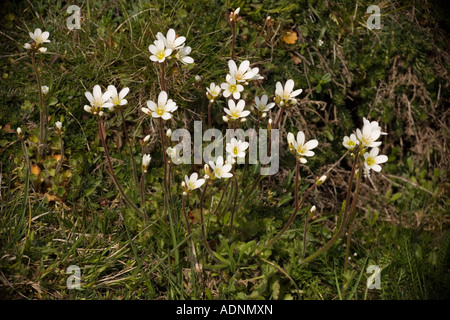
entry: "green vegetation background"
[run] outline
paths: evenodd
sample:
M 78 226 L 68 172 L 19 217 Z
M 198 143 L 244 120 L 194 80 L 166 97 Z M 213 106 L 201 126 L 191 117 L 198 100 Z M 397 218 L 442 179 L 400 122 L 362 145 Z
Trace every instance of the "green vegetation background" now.
M 292 211 L 292 178 L 295 160 L 282 150 L 281 173 L 263 182 L 256 195 L 236 216 L 237 234 L 228 241 L 218 236 L 220 221 L 211 220 L 210 233 L 214 248 L 226 262 L 218 266 L 205 255 L 202 261 L 206 276 L 205 299 L 339 299 L 344 278 L 350 283 L 346 299 L 449 299 L 450 280 L 449 267 L 450 248 L 448 183 L 447 178 L 450 160 L 448 149 L 449 57 L 448 33 L 450 25 L 442 1 L 294 1 L 284 0 L 222 1 L 196 0 L 174 1 L 7 1 L 1 6 L 0 93 L 0 160 L 1 194 L 0 217 L 0 297 L 4 299 L 172 299 L 201 297 L 189 280 L 188 270 L 184 287 L 180 288 L 168 267 L 170 260 L 164 258 L 171 248 L 167 225 L 158 212 L 161 202 L 162 156 L 154 128 L 140 110 L 147 100 L 156 96 L 159 88 L 156 66 L 150 62 L 148 48 L 158 31 L 165 33 L 170 27 L 186 37 L 196 63 L 188 67 L 169 69 L 167 81 L 171 97 L 181 107 L 173 128 L 188 127 L 201 116 L 202 93 L 193 76 L 202 75 L 204 87 L 211 82 L 221 83 L 225 75 L 230 52 L 231 32 L 226 20 L 227 9 L 242 7 L 236 45 L 237 60 L 251 60 L 265 78 L 255 91 L 244 96 L 249 102 L 255 94 L 273 94 L 276 82 L 292 78 L 308 97 L 299 107 L 288 112 L 282 132 L 303 130 L 320 141 L 316 157 L 309 164 L 316 177 L 336 164 L 327 181 L 307 202 L 319 208 L 307 234 L 309 253 L 330 239 L 343 198 L 350 165 L 346 159 L 337 162 L 343 154 L 342 138 L 361 125 L 363 116 L 378 121 L 389 135 L 384 137 L 382 153 L 390 156 L 382 172 L 365 181 L 358 207 L 358 216 L 351 247 L 350 272 L 343 274 L 345 241 L 339 242 L 317 260 L 305 266 L 297 264 L 303 253 L 303 220 L 299 219 L 285 236 L 260 259 L 251 255 L 258 241 L 270 238 L 282 227 Z M 96 84 L 131 88 L 126 113 L 127 123 L 137 142 L 149 133 L 155 136 L 148 150 L 152 155 L 152 171 L 147 177 L 150 226 L 122 204 L 106 172 L 95 119 L 84 111 L 85 93 Z M 24 210 L 25 161 L 14 131 L 20 125 L 34 143 L 38 132 L 38 94 L 31 63 L 22 45 L 29 41 L 28 33 L 38 27 L 50 33 L 49 51 L 40 58 L 44 84 L 49 85 L 50 127 L 57 121 L 63 121 L 66 161 L 60 174 L 52 177 L 52 170 L 31 175 L 30 207 L 33 218 L 28 235 L 28 209 Z M 107 132 L 119 179 L 131 186 L 130 168 L 119 120 L 113 115 L 108 117 Z M 82 267 L 82 290 L 67 290 L 65 269 L 72 264 Z M 367 290 L 365 268 L 371 264 L 382 266 L 381 290 Z M 66 28 L 67 8 L 71 3 L 82 7 L 81 29 L 70 31 Z M 365 25 L 367 18 L 366 8 L 373 4 L 380 5 L 382 30 L 369 30 Z M 45 167 L 54 167 L 59 150 L 58 137 L 50 132 L 51 148 Z M 225 130 L 221 119 L 224 103 L 222 99 L 214 108 L 215 124 Z M 186 166 L 176 169 L 177 181 L 193 169 Z M 285 42 L 287 32 L 295 32 L 298 38 L 293 45 Z M 244 178 L 243 186 L 251 185 L 257 173 Z M 306 182 L 314 178 L 310 172 L 304 172 Z M 181 239 L 185 236 L 182 224 L 178 231 Z M 30 148 L 32 164 L 35 149 Z M 136 149 L 136 158 L 140 160 L 140 150 Z

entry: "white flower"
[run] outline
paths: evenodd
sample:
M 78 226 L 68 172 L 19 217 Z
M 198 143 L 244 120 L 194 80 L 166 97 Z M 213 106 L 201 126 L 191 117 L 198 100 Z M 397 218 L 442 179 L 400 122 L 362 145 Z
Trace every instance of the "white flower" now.
M 381 131 L 381 127 L 379 125 L 377 121 L 371 121 L 373 122 L 368 121 L 364 116 L 363 119 L 363 124 L 365 125 L 369 125 L 371 126 L 373 130 L 379 130 Z M 381 135 L 387 135 L 387 133 L 383 132 L 380 132 Z
M 165 61 L 166 57 L 170 56 L 171 52 L 172 54 L 172 49 L 168 48 L 166 50 L 165 43 L 163 40 L 156 40 L 153 44 L 149 45 L 148 49 L 152 54 L 150 57 L 151 60 L 155 62 L 159 62 L 161 63 Z
M 46 95 L 49 91 L 49 87 L 44 85 L 45 86 L 41 86 L 41 90 L 44 95 Z
M 239 14 L 240 10 L 240 7 L 238 7 L 235 11 L 231 12 L 230 11 L 230 15 L 229 17 L 230 21 L 232 21 L 236 22 L 240 20 Z
M 310 209 L 309 213 L 312 215 L 314 215 L 314 214 L 316 211 L 316 207 L 314 204 Z
M 215 85 L 215 83 L 211 83 L 209 88 L 206 88 L 207 92 L 207 96 L 209 100 L 213 100 L 217 98 L 220 94 L 221 92 L 221 88 L 219 85 Z
M 19 126 L 16 130 L 17 130 L 17 134 L 20 136 L 22 134 L 22 130 Z
M 359 143 L 359 142 L 356 137 L 355 134 L 351 134 L 350 137 L 346 136 L 344 137 L 343 142 L 344 147 L 350 150 L 353 150 Z
M 165 91 L 161 91 L 158 97 L 158 104 L 152 101 L 147 101 L 148 108 L 142 108 L 141 110 L 145 113 L 152 116 L 154 118 L 161 118 L 165 120 L 172 118 L 172 112 L 176 111 L 178 107 L 177 107 L 175 102 L 171 99 L 168 99 L 167 93 Z
M 246 110 L 244 110 L 245 106 L 245 101 L 243 100 L 239 100 L 236 105 L 236 103 L 232 99 L 228 100 L 228 104 L 229 110 L 228 108 L 224 108 L 225 113 L 230 116 L 232 120 L 236 120 L 240 118 L 244 118 L 250 114 L 250 111 Z
M 109 102 L 108 101 L 111 95 L 112 94 L 108 91 L 104 92 L 103 94 L 99 85 L 95 85 L 93 91 L 93 93 L 89 92 L 85 92 L 85 96 L 89 101 L 91 106 L 85 105 L 84 108 L 87 112 L 100 115 L 101 110 L 99 109 L 104 108 L 112 108 L 113 104 Z
M 162 41 L 166 47 L 172 50 L 177 50 L 181 48 L 186 39 L 184 36 L 176 37 L 176 34 L 174 29 L 169 29 L 165 38 L 161 32 L 158 32 L 156 36 L 158 40 Z
M 315 153 L 312 151 L 310 151 L 318 146 L 318 141 L 314 139 L 309 141 L 305 143 L 305 136 L 303 132 L 299 131 L 297 134 L 297 140 L 295 140 L 294 136 L 292 133 L 288 133 L 287 140 L 289 144 L 290 148 L 291 148 L 296 151 L 296 152 L 300 158 L 299 158 L 302 163 L 306 163 L 306 159 L 302 158 L 305 157 L 310 157 L 314 156 Z
M 214 161 L 209 161 L 210 166 L 213 171 L 214 176 L 219 179 L 225 178 L 229 178 L 233 176 L 229 171 L 231 170 L 232 166 L 231 164 L 224 164 L 224 160 L 222 156 L 219 156 L 216 161 L 216 163 L 212 162 Z
M 255 108 L 256 108 L 258 112 L 263 113 L 268 111 L 276 105 L 274 104 L 276 103 L 272 102 L 268 104 L 268 96 L 266 95 L 262 95 L 261 98 L 260 98 L 256 96 L 255 99 Z
M 381 133 L 381 127 L 379 127 L 377 122 L 370 122 L 364 118 L 364 120 L 363 118 L 364 124 L 362 130 L 358 129 L 357 128 L 356 134 L 357 138 L 364 146 L 369 147 L 377 147 L 381 145 L 381 142 L 377 142 L 376 140 L 380 137 Z
M 253 74 L 253 76 L 252 77 L 248 79 L 248 81 L 255 80 L 261 80 L 265 78 L 263 77 L 259 74 L 259 68 L 255 67 L 255 68 L 250 69 L 249 73 Z
M 324 42 L 323 41 L 319 39 L 318 42 L 318 46 L 322 46 Z
M 168 147 L 166 151 L 167 155 L 170 157 L 172 162 L 176 164 L 177 164 L 177 163 L 180 159 L 175 158 L 177 157 L 177 148 Z
M 123 106 L 127 104 L 128 103 L 126 99 L 124 99 L 127 94 L 128 94 L 129 90 L 129 88 L 127 87 L 123 88 L 119 94 L 115 86 L 111 85 L 109 85 L 107 90 L 110 92 L 111 96 L 109 102 L 113 104 L 114 107 L 119 106 Z
M 41 47 L 37 50 L 42 53 L 43 53 L 47 51 L 47 48 L 45 47 Z
M 32 48 L 30 43 L 26 43 L 22 46 L 27 50 L 30 50 Z
M 187 174 L 185 177 L 185 186 L 186 186 L 188 191 L 191 191 L 199 188 L 205 183 L 205 179 L 198 179 L 198 174 L 195 172 L 191 174 L 192 175 L 188 178 Z
M 62 122 L 58 121 L 54 123 L 56 124 L 55 125 L 58 130 L 61 130 L 62 128 Z
M 223 95 L 226 99 L 232 95 L 234 99 L 238 99 L 240 98 L 240 94 L 244 89 L 243 85 L 237 84 L 237 83 L 235 78 L 229 75 L 227 75 L 226 80 L 226 82 L 221 84 L 221 88 L 224 90 Z
M 192 57 L 188 56 L 192 50 L 191 47 L 188 46 L 184 47 L 183 45 L 183 47 L 179 49 L 175 55 L 176 58 L 182 63 L 186 65 L 186 64 L 190 64 L 194 62 L 194 60 Z
M 250 62 L 247 60 L 243 61 L 238 68 L 234 60 L 229 60 L 228 62 L 229 70 L 229 74 L 239 83 L 245 82 L 251 78 L 255 75 L 249 67 L 250 67 Z
M 249 143 L 248 142 L 244 142 L 240 140 L 239 141 L 235 138 L 232 138 L 230 142 L 226 144 L 226 152 L 234 158 L 234 157 L 238 157 L 240 158 L 245 157 L 245 150 L 249 147 Z
M 294 105 L 297 103 L 297 99 L 295 99 L 295 97 L 302 93 L 302 89 L 300 89 L 293 91 L 294 87 L 294 81 L 290 78 L 285 84 L 284 89 L 280 81 L 276 83 L 275 100 L 280 106 L 290 105 Z
M 236 161 L 234 157 L 230 154 L 228 154 L 227 157 L 226 161 L 225 159 L 225 164 L 227 164 L 234 165 Z
M 36 28 L 38 29 L 35 29 L 34 33 L 29 32 L 30 37 L 38 44 L 48 43 L 51 41 L 47 39 L 50 37 L 49 36 L 49 32 L 41 32 L 43 31 L 39 28 Z
M 374 147 L 370 152 L 366 152 L 364 155 L 365 162 L 364 163 L 365 169 L 371 170 L 369 169 L 371 169 L 377 172 L 381 172 L 381 167 L 379 164 L 387 162 L 388 158 L 387 156 L 383 155 L 378 155 L 379 151 L 379 147 Z
M 147 169 L 151 160 L 151 158 L 150 154 L 144 154 L 142 160 L 142 168 L 144 172 L 147 172 Z

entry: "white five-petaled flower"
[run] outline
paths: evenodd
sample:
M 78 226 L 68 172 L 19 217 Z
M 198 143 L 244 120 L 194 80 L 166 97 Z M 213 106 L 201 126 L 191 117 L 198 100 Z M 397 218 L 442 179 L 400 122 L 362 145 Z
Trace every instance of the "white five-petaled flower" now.
M 238 99 L 240 98 L 240 94 L 244 89 L 244 87 L 236 82 L 236 79 L 230 75 L 226 75 L 226 82 L 221 84 L 221 88 L 225 91 L 223 91 L 223 95 L 226 99 L 232 95 L 234 99 Z
M 192 48 L 188 46 L 184 47 L 183 45 L 183 47 L 179 49 L 175 55 L 175 56 L 179 61 L 185 65 L 194 63 L 194 59 L 192 57 L 188 56 L 191 52 Z
M 379 149 L 378 147 L 374 147 L 370 152 L 366 152 L 364 155 L 364 159 L 365 159 L 364 163 L 365 169 L 369 170 L 371 169 L 377 172 L 381 172 L 381 167 L 379 164 L 387 162 L 388 158 L 386 155 L 378 155 L 379 153 Z
M 322 41 L 324 40 L 319 39 L 318 42 L 318 46 L 322 46 L 324 42 Z
M 187 191 L 191 191 L 199 188 L 205 183 L 205 179 L 198 179 L 198 175 L 195 171 L 194 174 L 193 172 L 189 178 L 188 179 L 188 175 L 185 176 L 185 185 L 187 189 Z
M 244 141 L 239 140 L 239 142 L 236 138 L 232 138 L 230 142 L 226 144 L 226 152 L 234 158 L 236 157 L 241 158 L 245 157 L 245 150 L 249 147 L 249 143 Z
M 225 114 L 226 112 L 228 116 L 230 116 L 232 120 L 238 120 L 239 118 L 243 118 L 247 117 L 250 113 L 250 111 L 246 110 L 244 110 L 245 106 L 245 101 L 243 100 L 239 100 L 236 105 L 236 103 L 232 99 L 228 100 L 228 107 L 230 108 L 224 108 Z
M 165 43 L 162 39 L 154 40 L 154 44 L 149 45 L 148 49 L 153 54 L 149 57 L 152 61 L 161 63 L 164 62 L 167 57 L 171 55 L 172 51 L 172 49 L 170 48 L 166 48 Z
M 147 169 L 151 160 L 151 158 L 150 154 L 144 154 L 142 160 L 142 168 L 144 172 L 147 172 Z
M 212 162 L 214 161 L 209 161 L 210 166 L 213 171 L 214 176 L 219 179 L 225 178 L 229 178 L 233 176 L 229 171 L 231 170 L 232 166 L 232 165 L 228 163 L 224 164 L 224 160 L 222 156 L 219 156 L 216 161 L 216 163 Z
M 276 105 L 274 104 L 276 103 L 272 102 L 268 104 L 268 96 L 266 95 L 262 95 L 261 98 L 260 98 L 256 96 L 254 102 L 255 100 L 255 107 L 258 112 L 263 113 L 268 111 Z
M 265 78 L 259 74 L 259 68 L 255 67 L 256 68 L 251 68 L 249 72 L 253 74 L 253 76 L 252 77 L 248 79 L 248 81 L 255 80 L 261 80 Z
M 41 90 L 44 95 L 48 94 L 49 90 L 49 87 L 45 85 L 43 86 L 41 86 Z
M 363 121 L 365 122 L 361 131 L 359 128 L 356 131 L 356 136 L 360 143 L 361 142 L 364 146 L 369 147 L 377 147 L 381 145 L 381 142 L 377 141 L 376 140 L 380 137 L 381 133 L 381 127 L 379 127 L 377 122 L 370 122 L 364 118 Z
M 171 99 L 168 99 L 167 93 L 165 91 L 161 91 L 158 97 L 158 103 L 151 101 L 147 101 L 148 108 L 142 108 L 141 110 L 145 113 L 152 116 L 154 118 L 161 118 L 164 120 L 169 120 L 172 116 L 172 112 L 176 111 L 178 107 L 177 107 L 175 102 Z
M 247 60 L 243 61 L 238 68 L 235 61 L 233 60 L 229 60 L 228 62 L 229 70 L 229 74 L 239 83 L 244 83 L 256 75 L 251 71 L 254 70 L 250 68 L 250 62 Z
M 115 86 L 111 85 L 109 85 L 107 90 L 111 93 L 111 94 L 109 102 L 112 103 L 114 107 L 118 107 L 123 106 L 127 104 L 127 100 L 123 98 L 125 98 L 129 91 L 128 87 L 123 88 L 118 94 L 118 92 Z
M 297 139 L 295 140 L 294 134 L 289 132 L 287 138 L 288 143 L 290 148 L 296 151 L 297 155 L 298 155 L 300 160 L 302 163 L 306 163 L 306 159 L 303 157 L 310 157 L 314 156 L 315 153 L 312 151 L 310 151 L 318 146 L 318 141 L 315 139 L 310 140 L 306 142 L 305 141 L 305 136 L 303 132 L 299 131 L 297 134 Z
M 210 101 L 212 100 L 213 101 L 219 96 L 221 92 L 221 88 L 220 86 L 215 84 L 216 83 L 211 83 L 209 89 L 207 86 L 207 96 Z
M 47 31 L 43 32 L 42 31 L 40 28 L 36 28 L 33 34 L 31 31 L 29 34 L 32 39 L 38 44 L 40 45 L 44 43 L 48 43 L 51 41 L 49 40 L 48 39 L 50 34 Z
M 378 123 L 377 121 L 371 121 L 371 122 L 364 117 L 363 118 L 363 125 L 370 125 L 373 129 L 374 130 L 380 130 L 380 134 L 383 135 L 387 135 L 387 133 L 383 132 L 381 132 L 381 128 Z
M 357 139 L 355 134 L 351 134 L 350 137 L 346 136 L 344 137 L 343 142 L 344 147 L 350 150 L 353 150 L 359 143 L 358 139 Z
M 158 40 L 163 41 L 164 44 L 168 49 L 175 50 L 181 49 L 186 39 L 184 36 L 177 37 L 174 29 L 169 29 L 165 37 L 161 32 L 158 32 L 156 36 Z
M 99 85 L 95 85 L 93 89 L 93 93 L 89 92 L 85 92 L 85 96 L 88 100 L 90 102 L 90 106 L 86 105 L 84 107 L 85 111 L 86 111 L 90 113 L 101 115 L 102 111 L 100 110 L 103 108 L 108 108 L 108 109 L 112 108 L 113 104 L 109 102 L 108 101 L 111 95 L 110 91 L 105 91 L 103 94 Z
M 302 93 L 302 89 L 300 89 L 293 91 L 294 87 L 294 81 L 290 78 L 285 84 L 284 89 L 280 81 L 276 83 L 275 100 L 281 107 L 292 105 L 294 105 L 297 103 L 297 99 L 295 97 Z

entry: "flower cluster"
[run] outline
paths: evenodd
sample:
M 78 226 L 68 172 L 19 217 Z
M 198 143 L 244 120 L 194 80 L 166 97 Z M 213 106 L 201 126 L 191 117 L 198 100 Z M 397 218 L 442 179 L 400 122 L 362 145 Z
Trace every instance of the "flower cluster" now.
M 314 139 L 305 142 L 305 135 L 303 131 L 298 131 L 296 140 L 293 133 L 289 132 L 287 136 L 287 140 L 290 151 L 298 158 L 300 162 L 304 164 L 308 162 L 305 157 L 311 157 L 316 154 L 311 150 L 318 146 L 318 140 Z
M 112 85 L 108 86 L 106 91 L 102 92 L 100 85 L 95 85 L 92 92 L 85 92 L 85 96 L 91 105 L 84 105 L 84 110 L 89 113 L 96 115 L 103 116 L 104 114 L 103 109 L 111 111 L 118 109 L 123 109 L 128 102 L 124 97 L 130 92 L 128 87 L 123 88 L 119 93 L 116 87 Z
M 287 108 L 289 107 L 297 104 L 297 100 L 295 97 L 302 93 L 303 89 L 300 89 L 293 91 L 294 87 L 294 82 L 291 78 L 285 83 L 284 88 L 280 81 L 276 83 L 276 88 L 274 101 L 282 108 Z
M 362 129 L 356 129 L 356 135 L 354 132 L 349 136 L 344 136 L 343 143 L 344 147 L 352 151 L 357 150 L 357 153 L 364 162 L 364 174 L 367 178 L 370 174 L 370 170 L 374 170 L 376 172 L 380 172 L 382 168 L 381 168 L 380 164 L 387 162 L 388 157 L 384 155 L 379 155 L 379 146 L 381 145 L 381 141 L 377 141 L 381 135 L 387 135 L 387 133 L 381 131 L 381 128 L 376 120 L 371 122 L 365 118 L 363 118 L 363 125 Z M 370 151 L 369 148 L 373 148 Z
M 172 112 L 176 111 L 178 108 L 176 104 L 172 99 L 168 99 L 168 95 L 164 90 L 159 93 L 157 104 L 153 101 L 147 101 L 147 108 L 141 108 L 142 111 L 147 114 L 154 118 L 161 118 L 164 120 L 168 120 L 172 118 Z
M 163 63 L 167 59 L 175 58 L 179 61 L 184 64 L 190 64 L 194 62 L 193 58 L 188 55 L 191 53 L 191 47 L 185 45 L 186 38 L 182 36 L 177 37 L 174 29 L 169 29 L 165 37 L 161 32 L 157 32 L 156 39 L 148 48 L 151 54 L 150 59 L 155 62 Z
M 51 41 L 48 39 L 50 35 L 48 31 L 42 32 L 41 28 L 37 28 L 33 33 L 31 31 L 29 34 L 33 42 L 29 43 L 25 43 L 23 47 L 28 50 L 43 53 L 47 51 L 47 48 L 42 46 L 44 43 L 48 43 Z

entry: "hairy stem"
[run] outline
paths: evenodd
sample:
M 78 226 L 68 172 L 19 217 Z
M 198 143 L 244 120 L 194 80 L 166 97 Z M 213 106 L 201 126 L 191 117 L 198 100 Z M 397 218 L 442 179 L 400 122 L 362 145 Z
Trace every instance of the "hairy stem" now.
M 38 86 L 39 96 L 40 121 L 40 133 L 39 137 L 38 156 L 41 159 L 43 159 L 45 150 L 47 149 L 47 120 L 48 122 L 47 108 L 44 102 L 41 79 L 40 76 L 39 71 L 36 64 L 35 52 L 33 52 L 31 56 L 32 60 L 32 66 L 36 76 Z
M 100 138 L 103 146 L 107 161 L 109 170 L 110 176 L 112 180 L 125 202 L 134 209 L 134 210 L 145 218 L 145 213 L 138 208 L 131 200 L 126 194 L 115 176 L 111 158 L 109 154 L 106 142 L 106 138 L 103 134 L 103 127 L 102 122 L 100 116 L 97 116 L 98 122 L 98 129 Z
M 349 208 L 350 196 L 357 164 L 359 151 L 355 154 L 355 159 L 353 164 L 347 191 L 347 197 L 345 207 L 340 226 L 335 234 L 324 246 L 308 257 L 302 260 L 301 263 L 302 264 L 308 263 L 316 258 L 331 247 L 338 239 L 344 231 L 347 220 L 347 213 Z M 352 207 L 353 209 L 356 202 L 354 196 L 353 200 Z M 357 182 L 357 187 L 359 187 L 359 182 Z
M 133 150 L 133 142 L 130 138 L 128 134 L 127 126 L 126 125 L 124 113 L 122 109 L 120 109 L 121 119 L 122 117 L 122 123 L 124 134 L 124 136 L 128 144 L 130 156 L 131 158 L 132 167 L 134 180 L 135 182 L 136 188 L 139 188 L 139 183 L 134 155 Z

